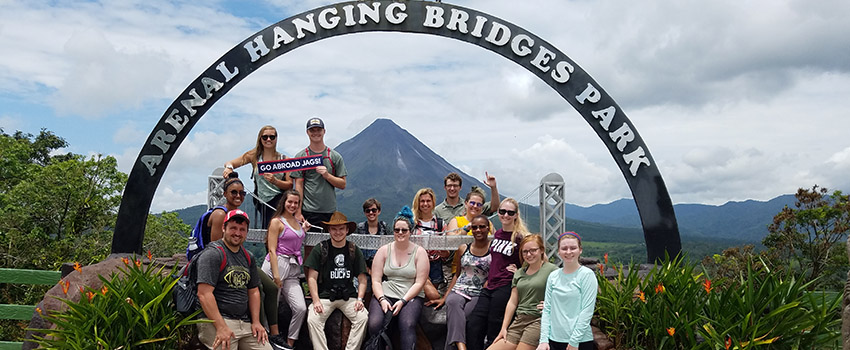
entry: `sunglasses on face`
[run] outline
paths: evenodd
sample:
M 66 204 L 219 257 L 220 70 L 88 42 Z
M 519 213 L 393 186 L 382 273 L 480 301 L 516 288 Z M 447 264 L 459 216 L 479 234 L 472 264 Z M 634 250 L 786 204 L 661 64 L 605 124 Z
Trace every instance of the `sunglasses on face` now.
M 393 231 L 395 233 L 408 233 L 410 230 L 406 228 L 394 228 Z
M 483 205 L 484 204 L 479 202 L 473 201 L 468 201 L 468 204 L 471 206 L 478 207 L 482 207 Z
M 233 196 L 243 196 L 243 198 L 246 194 L 246 191 L 242 190 L 244 191 L 231 190 L 230 193 Z
M 276 139 L 276 135 L 262 135 L 262 138 L 264 141 L 269 140 L 274 140 Z
M 516 211 L 514 210 L 499 209 L 498 212 L 501 215 L 514 216 L 516 213 Z
M 489 229 L 489 226 L 487 225 L 472 225 L 469 227 L 473 230 L 485 230 Z
M 370 208 L 368 209 L 364 209 L 364 213 L 368 214 L 372 213 L 376 213 L 380 210 L 376 208 Z

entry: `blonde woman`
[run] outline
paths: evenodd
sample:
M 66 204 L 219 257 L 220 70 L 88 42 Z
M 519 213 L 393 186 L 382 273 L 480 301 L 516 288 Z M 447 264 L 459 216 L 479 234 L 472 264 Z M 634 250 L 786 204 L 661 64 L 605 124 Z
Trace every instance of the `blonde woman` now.
M 502 228 L 494 233 L 490 246 L 491 262 L 486 286 L 482 291 L 472 314 L 468 317 L 466 334 L 468 350 L 485 350 L 485 336 L 488 342 L 492 342 L 498 334 L 501 328 L 505 309 L 511 294 L 511 282 L 520 262 L 518 245 L 528 232 L 521 219 L 517 201 L 512 198 L 507 198 L 500 203 L 498 211 Z
M 282 192 L 292 188 L 292 181 L 287 174 L 274 174 L 266 173 L 260 176 L 258 172 L 257 162 L 287 159 L 286 156 L 276 150 L 278 132 L 274 127 L 267 125 L 261 128 L 256 139 L 256 146 L 242 155 L 226 163 L 223 173 L 223 178 L 228 178 L 228 175 L 236 169 L 244 165 L 251 164 L 253 168 L 253 176 L 255 183 L 257 197 L 266 204 L 254 202 L 261 214 L 261 224 L 263 229 L 267 229 L 273 214 L 282 196 Z

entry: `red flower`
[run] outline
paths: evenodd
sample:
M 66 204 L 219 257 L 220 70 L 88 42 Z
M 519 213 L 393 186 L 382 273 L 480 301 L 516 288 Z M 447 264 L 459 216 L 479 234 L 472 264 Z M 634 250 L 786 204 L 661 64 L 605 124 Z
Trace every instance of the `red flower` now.
M 604 273 L 605 267 L 605 265 L 601 264 L 597 264 L 597 268 L 598 268 L 600 273 Z
M 671 328 L 667 328 L 666 330 L 669 335 L 672 336 L 675 334 L 675 328 L 673 327 L 669 327 Z
M 66 280 L 64 281 L 60 281 L 60 286 L 61 284 L 63 292 L 66 296 L 70 286 L 70 282 Z
M 122 261 L 125 265 L 129 265 L 130 262 L 128 258 L 127 257 L 123 257 L 122 260 Z
M 134 260 L 135 265 L 139 268 L 141 267 L 141 261 L 139 260 Z
M 106 285 L 104 285 L 101 290 L 101 293 L 105 296 L 108 291 L 108 289 Z
M 727 350 L 731 347 L 732 343 L 731 337 L 727 337 L 727 339 L 725 345 L 725 349 Z
M 605 253 L 604 256 L 604 262 L 606 266 L 608 263 L 608 253 Z
M 86 296 L 87 296 L 89 301 L 93 301 L 92 300 L 94 296 L 94 293 L 93 293 L 89 291 L 90 292 L 86 292 Z
M 703 284 L 704 288 L 706 292 L 706 293 L 710 293 L 711 289 L 711 281 L 708 279 L 706 279 Z
M 147 256 L 150 262 L 151 260 L 152 262 L 152 254 L 150 250 L 147 250 Z
M 662 285 L 664 284 L 659 283 L 655 288 L 655 293 L 658 294 L 665 292 L 666 288 Z

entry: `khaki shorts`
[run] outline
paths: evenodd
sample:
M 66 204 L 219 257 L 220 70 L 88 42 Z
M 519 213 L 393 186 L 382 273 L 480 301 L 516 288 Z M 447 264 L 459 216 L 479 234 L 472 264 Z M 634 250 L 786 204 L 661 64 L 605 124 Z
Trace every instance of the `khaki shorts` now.
M 534 315 L 530 315 L 518 314 L 510 325 L 507 330 L 506 340 L 513 344 L 518 344 L 521 342 L 535 347 L 539 344 L 540 328 L 540 316 Z

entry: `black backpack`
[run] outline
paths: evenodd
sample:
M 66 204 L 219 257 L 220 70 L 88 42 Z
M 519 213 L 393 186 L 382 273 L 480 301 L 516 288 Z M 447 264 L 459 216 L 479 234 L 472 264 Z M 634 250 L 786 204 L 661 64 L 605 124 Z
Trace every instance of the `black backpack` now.
M 206 242 L 210 242 L 210 231 L 207 225 L 210 216 L 213 211 L 220 209 L 227 212 L 227 208 L 223 206 L 217 206 L 208 210 L 208 211 L 201 215 L 196 224 L 189 239 L 186 252 L 187 256 L 187 260 L 191 261 L 194 256 L 205 248 L 204 234 L 206 231 Z
M 172 292 L 173 302 L 177 311 L 184 315 L 189 315 L 199 310 L 200 306 L 199 300 L 197 294 L 197 260 L 201 254 L 195 254 L 192 258 L 180 271 L 177 276 L 178 280 L 174 286 Z M 217 248 L 222 253 L 222 259 L 219 272 L 223 271 L 227 263 L 227 255 L 222 244 L 209 244 L 211 249 Z M 247 258 L 247 260 L 250 267 L 252 261 L 251 256 L 243 246 L 239 246 Z

